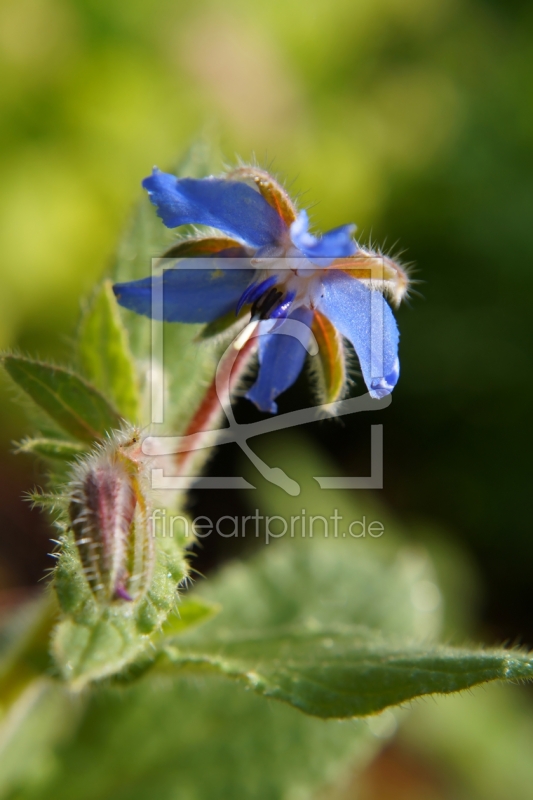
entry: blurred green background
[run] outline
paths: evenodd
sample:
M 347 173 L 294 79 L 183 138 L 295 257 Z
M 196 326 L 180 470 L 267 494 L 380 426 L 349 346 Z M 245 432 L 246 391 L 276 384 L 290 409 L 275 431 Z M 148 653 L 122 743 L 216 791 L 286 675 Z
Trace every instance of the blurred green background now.
M 478 564 L 485 589 L 482 613 L 489 639 L 533 641 L 531 577 L 533 546 L 529 522 L 529 401 L 533 378 L 529 365 L 533 243 L 529 223 L 533 202 L 533 108 L 528 100 L 533 74 L 533 7 L 518 0 L 341 0 L 250 4 L 240 0 L 188 3 L 166 0 L 101 3 L 95 0 L 2 0 L 0 5 L 1 125 L 0 243 L 2 282 L 0 297 L 0 345 L 65 359 L 83 295 L 104 270 L 141 181 L 155 163 L 164 168 L 202 131 L 218 140 L 229 163 L 238 156 L 272 166 L 290 181 L 320 229 L 354 220 L 362 237 L 405 252 L 404 258 L 416 265 L 419 292 L 398 314 L 402 337 L 402 378 L 390 410 L 374 421 L 385 424 L 386 469 L 384 499 L 405 522 L 437 525 L 461 542 Z M 24 433 L 23 411 L 2 391 L 1 580 L 6 588 L 35 583 L 46 561 L 47 535 L 42 523 L 20 500 L 20 492 L 40 478 L 36 466 L 10 455 L 11 441 Z M 353 474 L 364 474 L 368 456 L 369 417 L 310 429 Z
M 529 399 L 532 392 L 530 302 L 533 287 L 531 217 L 533 206 L 533 5 L 521 0 L 291 0 L 280 3 L 221 2 L 61 0 L 0 0 L 0 164 L 0 345 L 67 361 L 82 297 L 105 270 L 142 179 L 155 163 L 164 169 L 200 132 L 218 142 L 229 164 L 254 157 L 286 178 L 321 230 L 354 220 L 363 241 L 371 239 L 416 265 L 417 292 L 400 311 L 402 378 L 387 412 L 307 427 L 306 432 L 336 460 L 341 474 L 368 475 L 370 423 L 385 425 L 385 489 L 376 496 L 416 539 L 446 542 L 477 566 L 482 590 L 477 631 L 486 642 L 516 640 L 533 645 L 532 540 L 529 505 L 530 428 Z M 38 465 L 12 453 L 12 442 L 27 431 L 24 413 L 3 379 L 0 388 L 0 583 L 3 600 L 36 583 L 48 565 L 49 530 L 21 499 L 21 492 L 42 479 Z M 368 797 L 427 797 L 444 797 L 403 750 L 405 742 L 386 751 L 369 780 Z M 234 541 L 218 539 L 205 544 L 198 563 L 206 569 L 234 552 Z M 192 498 L 193 508 L 236 514 L 228 494 L 197 495 Z M 242 467 L 237 450 L 226 449 L 210 467 L 225 474 Z M 307 396 L 303 379 L 279 404 L 284 412 Z M 478 708 L 477 732 L 492 729 Z M 255 412 L 243 402 L 239 413 L 250 419 Z

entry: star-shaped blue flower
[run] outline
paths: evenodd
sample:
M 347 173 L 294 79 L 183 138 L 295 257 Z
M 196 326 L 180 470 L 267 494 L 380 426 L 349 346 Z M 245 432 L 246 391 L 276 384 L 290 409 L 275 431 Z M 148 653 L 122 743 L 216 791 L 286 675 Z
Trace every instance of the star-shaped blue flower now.
M 156 169 L 142 183 L 164 224 L 171 229 L 188 224 L 211 226 L 224 235 L 182 240 L 165 255 L 181 259 L 175 267 L 153 277 L 114 286 L 118 302 L 126 308 L 149 317 L 153 316 L 152 296 L 155 286 L 163 294 L 163 304 L 158 316 L 167 322 L 210 323 L 229 314 L 249 309 L 259 337 L 259 375 L 246 396 L 263 412 L 277 413 L 276 398 L 294 383 L 302 369 L 312 336 L 318 344 L 326 401 L 338 399 L 345 385 L 343 336 L 351 342 L 358 357 L 364 380 L 371 396 L 379 399 L 392 391 L 399 377 L 398 329 L 384 292 L 397 304 L 408 286 L 405 272 L 390 259 L 360 246 L 353 240 L 354 225 L 344 225 L 317 237 L 310 233 L 307 212 L 297 212 L 288 195 L 270 175 L 258 169 L 242 167 L 223 178 L 181 179 Z M 197 256 L 210 259 L 198 268 Z

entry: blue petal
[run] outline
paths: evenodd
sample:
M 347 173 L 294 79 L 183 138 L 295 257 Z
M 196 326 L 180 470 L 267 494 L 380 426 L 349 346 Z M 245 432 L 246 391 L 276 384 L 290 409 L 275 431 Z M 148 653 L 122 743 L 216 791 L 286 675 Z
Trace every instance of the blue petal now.
M 310 328 L 314 311 L 300 306 L 281 324 L 274 322 L 275 330 L 261 335 L 259 343 L 259 374 L 255 383 L 245 396 L 262 411 L 273 414 L 277 413 L 277 405 L 274 400 L 295 382 L 303 367 L 311 334 Z M 269 330 L 272 323 L 268 321 L 261 323 L 263 330 Z M 294 320 L 306 326 L 307 330 L 301 325 L 296 326 L 290 323 Z
M 358 356 L 364 380 L 371 396 L 378 399 L 390 393 L 396 384 L 399 376 L 398 346 L 399 336 L 397 325 L 391 310 L 380 292 L 370 290 L 359 281 L 345 273 L 337 270 L 327 271 L 323 280 L 321 296 L 316 302 L 316 306 L 353 345 Z
M 334 229 L 324 234 L 321 238 L 317 238 L 308 232 L 309 222 L 306 211 L 301 211 L 296 220 L 291 224 L 290 233 L 292 242 L 309 260 L 319 266 L 326 267 L 336 258 L 353 256 L 359 248 L 352 238 L 355 229 L 354 225 L 345 225 Z
M 228 259 L 185 259 L 179 263 L 179 267 L 165 269 L 162 274 L 127 283 L 115 284 L 113 289 L 120 305 L 139 314 L 158 320 L 171 322 L 200 323 L 210 322 L 234 309 L 244 290 L 254 278 L 256 270 L 239 268 L 243 259 L 236 259 L 228 264 Z
M 187 178 L 179 179 L 155 168 L 152 175 L 142 182 L 143 187 L 147 190 L 151 201 L 157 208 L 157 213 L 167 227 L 172 228 L 187 224 L 200 224 L 214 227 L 241 240 L 250 246 L 259 247 L 277 242 L 286 229 L 284 222 L 274 209 L 259 193 L 245 183 L 214 178 L 196 179 Z

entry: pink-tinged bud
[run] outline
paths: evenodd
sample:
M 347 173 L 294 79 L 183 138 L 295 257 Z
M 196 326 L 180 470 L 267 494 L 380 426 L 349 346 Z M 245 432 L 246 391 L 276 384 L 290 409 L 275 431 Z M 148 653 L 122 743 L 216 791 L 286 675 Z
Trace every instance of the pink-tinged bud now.
M 137 435 L 129 433 L 111 439 L 76 466 L 70 495 L 69 510 L 70 525 L 83 567 L 85 577 L 94 595 L 101 600 L 115 600 L 133 601 L 142 596 L 149 584 L 153 565 L 153 539 L 150 525 L 148 504 L 143 480 L 144 466 L 138 458 Z

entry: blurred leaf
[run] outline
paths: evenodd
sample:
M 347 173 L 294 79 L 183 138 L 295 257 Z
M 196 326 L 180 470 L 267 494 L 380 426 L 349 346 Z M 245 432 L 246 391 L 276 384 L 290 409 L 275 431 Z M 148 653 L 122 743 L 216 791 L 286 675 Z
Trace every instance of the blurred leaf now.
M 121 426 L 121 418 L 97 390 L 74 373 L 64 368 L 54 366 L 13 355 L 3 355 L 0 361 L 12 379 L 43 409 L 66 431 L 81 440 L 91 442 L 95 439 L 101 438 L 109 431 Z
M 401 732 L 401 743 L 419 758 L 424 757 L 455 786 L 454 798 L 464 800 L 531 800 L 533 780 L 533 760 L 531 756 L 533 741 L 533 705 L 527 687 L 492 686 L 457 696 L 438 698 L 432 703 L 417 704 Z
M 4 711 L 32 679 L 41 675 L 50 669 L 49 644 L 50 633 L 55 623 L 57 615 L 57 603 L 52 592 L 47 591 L 40 596 L 32 598 L 14 609 L 4 621 L 0 629 L 0 717 Z
M 22 773 L 17 800 L 94 800 L 147 800 L 152 797 L 161 800 L 233 800 L 252 797 L 256 800 L 275 800 L 279 798 L 310 798 L 318 788 L 340 781 L 346 769 L 364 765 L 380 744 L 364 721 L 327 721 L 310 718 L 283 704 L 269 703 L 231 683 L 214 677 L 209 680 L 183 678 L 176 680 L 143 681 L 123 690 L 102 688 L 93 692 L 75 736 L 55 750 L 50 760 L 54 767 L 40 784 L 26 786 Z M 45 719 L 35 719 L 34 730 L 46 724 Z
M 39 786 L 50 778 L 56 771 L 56 764 L 53 753 L 54 746 L 65 740 L 72 731 L 78 712 L 82 706 L 82 699 L 76 699 L 59 685 L 45 678 L 41 678 L 29 684 L 0 720 L 0 798 L 12 798 L 19 795 L 14 793 L 22 786 L 30 789 Z
M 272 704 L 213 674 L 208 680 L 199 675 L 191 678 L 184 674 L 174 679 L 160 673 L 120 688 L 98 686 L 75 697 L 56 686 L 55 717 L 44 698 L 21 722 L 9 753 L 19 751 L 27 758 L 26 740 L 34 749 L 31 769 L 23 771 L 19 760 L 0 766 L 0 786 L 7 785 L 19 800 L 91 800 L 95 797 L 112 800 L 174 800 L 175 796 L 207 800 L 254 796 L 259 800 L 286 797 L 308 797 L 322 786 L 338 782 L 345 770 L 366 764 L 380 743 L 364 721 L 329 721 L 313 719 L 282 703 Z M 305 595 L 289 599 L 291 569 L 296 566 L 294 560 L 281 574 L 279 583 L 263 590 L 289 553 L 282 543 L 268 551 L 268 567 L 262 572 L 256 566 L 234 565 L 212 582 L 220 596 L 222 579 L 226 583 L 227 613 L 219 616 L 240 623 L 231 601 L 240 605 L 239 589 L 256 586 L 259 602 L 252 596 L 243 616 L 259 614 L 264 624 L 278 620 L 282 603 L 287 617 L 305 616 L 307 599 L 314 596 L 305 568 L 297 573 L 297 592 L 307 589 Z M 195 593 L 187 595 L 179 607 L 184 622 L 195 623 L 214 611 L 213 604 Z M 403 572 L 392 565 L 388 576 L 396 593 L 404 585 Z M 334 551 L 325 564 L 326 573 L 343 558 L 340 551 Z M 319 544 L 313 559 L 315 570 L 327 552 Z M 144 671 L 141 659 L 131 668 L 130 681 Z M 309 608 L 310 613 L 319 612 L 319 601 Z M 270 603 L 275 594 L 281 595 L 279 604 Z M 335 612 L 335 605 L 324 610 L 328 616 Z M 244 586 L 239 577 L 251 574 Z M 216 617 L 202 627 L 216 625 Z M 305 546 L 299 550 L 302 557 L 308 550 Z M 6 774 L 6 782 L 2 785 L 2 769 Z M 26 724 L 32 728 L 25 739 Z M 348 603 L 347 616 L 354 612 Z
M 369 715 L 425 694 L 455 692 L 486 681 L 533 679 L 533 659 L 524 653 L 506 651 L 485 651 L 440 647 L 425 647 L 415 644 L 386 642 L 378 632 L 358 628 L 339 631 L 325 628 L 314 632 L 291 631 L 271 635 L 228 638 L 189 648 L 181 643 L 175 648 L 167 648 L 166 653 L 172 664 L 179 668 L 210 668 L 229 677 L 241 679 L 257 693 L 286 702 L 309 714 L 326 718 L 344 718 Z
M 11 796 L 10 790 L 21 780 L 25 782 L 39 781 L 50 769 L 50 746 L 64 733 L 65 727 L 69 725 L 68 699 L 59 686 L 54 687 L 43 675 L 50 672 L 49 637 L 57 616 L 57 604 L 52 593 L 48 591 L 21 604 L 4 620 L 0 630 L 0 797 Z
M 177 638 L 169 655 L 178 667 L 211 669 L 242 680 L 261 694 L 290 702 L 310 714 L 341 717 L 372 713 L 424 693 L 456 691 L 486 680 L 533 677 L 533 664 L 527 657 L 510 652 L 457 649 L 428 645 L 428 640 L 438 632 L 442 614 L 437 602 L 431 610 L 416 603 L 418 590 L 430 586 L 437 592 L 431 563 L 420 550 L 401 546 L 401 536 L 387 528 L 389 540 L 317 535 L 288 538 L 275 542 L 250 561 L 227 565 L 217 577 L 198 586 L 200 595 L 222 603 L 222 613 L 198 630 Z M 290 471 L 305 486 L 302 473 L 315 466 L 316 455 L 301 442 L 286 442 L 286 453 L 278 449 L 276 462 L 288 466 L 293 453 L 298 453 L 300 464 Z M 326 493 L 307 497 L 305 487 L 299 500 L 308 513 L 328 513 Z M 358 520 L 358 513 L 348 492 L 332 498 L 345 520 Z M 296 502 L 287 496 L 286 504 Z
M 35 438 L 27 438 L 20 443 L 17 448 L 17 453 L 27 453 L 34 454 L 49 459 L 55 459 L 71 461 L 77 456 L 85 452 L 86 448 L 82 444 L 70 441 L 64 441 L 57 439 Z
M 386 538 L 368 539 L 347 537 L 330 535 L 325 537 L 317 527 L 311 537 L 309 527 L 309 516 L 329 512 L 324 503 L 330 492 L 319 493 L 311 487 L 314 497 L 307 497 L 307 487 L 302 485 L 300 521 L 303 507 L 307 513 L 307 534 L 304 538 L 296 523 L 294 539 L 287 536 L 264 547 L 258 555 L 246 561 L 236 561 L 224 566 L 219 573 L 198 584 L 191 596 L 205 598 L 222 606 L 222 612 L 199 631 L 199 635 L 216 637 L 220 631 L 266 631 L 288 626 L 305 630 L 340 625 L 358 625 L 381 631 L 384 637 L 416 637 L 426 641 L 437 637 L 441 621 L 441 607 L 438 601 L 430 608 L 424 608 L 413 601 L 419 588 L 431 585 L 438 594 L 433 566 L 424 550 L 404 544 L 400 530 L 394 530 L 392 521 L 386 521 Z M 344 506 L 341 497 L 334 497 L 337 511 L 342 512 L 340 526 L 361 516 L 348 492 L 344 492 Z M 316 454 L 300 440 L 292 439 L 286 443 L 291 453 L 299 453 L 303 464 L 312 467 Z M 287 506 L 275 507 L 287 520 L 291 520 L 289 504 L 295 500 L 276 488 L 280 496 L 285 495 Z M 278 462 L 284 469 L 292 464 L 278 450 Z M 369 519 L 385 519 L 375 508 L 369 511 Z M 291 470 L 290 474 L 301 480 L 302 466 L 299 473 Z
M 81 321 L 78 340 L 78 352 L 85 375 L 105 396 L 109 398 L 124 417 L 133 422 L 137 421 L 139 410 L 137 383 L 135 369 L 129 347 L 126 329 L 123 325 L 116 301 L 113 294 L 111 281 L 107 280 L 102 284 Z
M 283 464 L 303 488 L 297 501 L 281 492 L 285 503 L 278 508 L 286 524 L 289 519 L 301 521 L 295 535 L 277 542 L 248 563 L 228 565 L 215 580 L 200 586 L 200 594 L 222 603 L 223 613 L 197 631 L 176 639 L 168 655 L 177 666 L 211 669 L 243 680 L 256 691 L 289 702 L 307 712 L 323 716 L 344 716 L 369 714 L 420 695 L 457 691 L 487 680 L 513 680 L 533 677 L 533 662 L 527 655 L 505 650 L 486 651 L 428 645 L 428 637 L 437 633 L 441 620 L 440 595 L 428 557 L 415 549 L 401 548 L 401 534 L 387 529 L 387 539 L 359 539 L 345 534 L 350 521 L 358 521 L 359 512 L 350 493 L 319 493 L 307 487 L 306 473 L 326 467 L 300 439 L 295 438 L 269 450 L 269 463 Z M 332 536 L 324 525 L 319 535 L 308 528 L 311 512 L 325 525 L 334 509 L 341 526 Z M 302 529 L 303 514 L 307 513 L 307 531 Z M 296 501 L 301 512 L 293 516 Z

